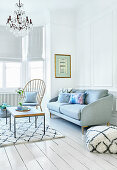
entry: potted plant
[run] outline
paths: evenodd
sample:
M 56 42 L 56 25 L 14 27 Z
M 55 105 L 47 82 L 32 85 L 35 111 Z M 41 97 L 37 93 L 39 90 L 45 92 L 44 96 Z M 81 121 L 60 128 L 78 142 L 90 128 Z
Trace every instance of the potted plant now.
M 20 110 L 22 110 L 23 109 L 22 104 L 23 104 L 23 100 L 24 96 L 23 97 L 24 90 L 22 89 L 18 89 L 17 92 L 18 96 L 19 94 L 19 99 L 17 100 L 19 100 L 17 109 Z

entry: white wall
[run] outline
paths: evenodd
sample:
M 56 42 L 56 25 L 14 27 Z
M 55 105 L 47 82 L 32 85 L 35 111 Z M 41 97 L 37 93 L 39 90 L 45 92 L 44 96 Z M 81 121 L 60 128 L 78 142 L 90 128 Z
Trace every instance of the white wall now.
M 75 49 L 76 41 L 76 26 L 75 28 L 76 20 L 76 16 L 74 12 L 72 11 L 65 11 L 67 10 L 62 11 L 58 10 L 60 11 L 55 11 L 51 12 L 50 18 L 51 32 L 51 91 L 52 89 L 51 94 L 52 97 L 56 96 L 58 91 L 60 88 L 64 88 L 73 87 L 74 85 L 74 81 L 75 63 L 75 53 L 76 47 Z M 55 78 L 55 54 L 67 54 L 71 55 L 71 69 L 71 78 Z
M 115 6 L 115 4 L 111 6 L 110 6 L 104 10 L 97 10 L 93 9 L 93 14 L 91 16 L 91 13 L 88 17 L 84 16 L 87 15 L 90 9 L 90 12 L 92 9 L 89 7 L 83 14 L 82 12 L 83 17 L 82 18 L 81 13 L 78 13 L 77 18 L 77 61 L 76 65 L 78 66 L 77 73 L 79 73 L 78 79 L 75 81 L 76 86 L 84 87 L 99 88 L 107 88 L 112 91 L 117 90 L 117 66 L 116 68 L 117 62 L 117 47 L 116 49 L 117 43 L 117 3 Z
M 117 61 L 116 57 L 117 55 L 116 45 L 117 43 L 117 10 L 111 7 L 100 13 L 95 13 L 86 20 L 82 18 L 82 22 L 80 18 L 80 13 L 78 13 L 77 24 L 77 60 L 76 64 L 78 69 L 77 70 L 78 78 L 75 83 L 78 87 L 99 88 L 107 88 L 110 90 L 117 90 L 117 67 L 116 69 Z M 88 13 L 88 10 L 91 10 L 90 7 L 84 12 Z
M 117 98 L 117 3 L 115 0 L 109 1 L 110 0 L 104 1 L 106 0 L 102 1 L 98 0 L 100 1 L 94 1 L 96 2 L 83 7 L 77 14 L 77 48 L 77 56 L 76 67 L 78 68 L 76 72 L 77 78 L 75 82 L 75 86 L 79 88 L 85 88 L 100 89 L 105 88 L 109 90 L 110 92 L 114 94 L 115 98 Z M 115 109 L 115 99 L 114 101 L 114 111 Z

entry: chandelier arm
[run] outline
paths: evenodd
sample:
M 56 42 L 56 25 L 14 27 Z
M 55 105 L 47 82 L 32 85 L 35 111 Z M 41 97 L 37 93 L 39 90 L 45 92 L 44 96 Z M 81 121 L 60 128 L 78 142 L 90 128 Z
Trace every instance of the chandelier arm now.
M 6 24 L 9 29 L 17 36 L 22 36 L 27 35 L 30 30 L 32 30 L 33 27 L 32 20 L 27 17 L 29 16 L 25 16 L 25 11 L 22 10 L 23 3 L 22 5 L 21 0 L 19 0 L 19 2 L 15 4 L 17 5 L 18 9 L 14 11 L 14 15 L 13 19 L 10 15 L 8 19 L 7 18 L 7 22 Z

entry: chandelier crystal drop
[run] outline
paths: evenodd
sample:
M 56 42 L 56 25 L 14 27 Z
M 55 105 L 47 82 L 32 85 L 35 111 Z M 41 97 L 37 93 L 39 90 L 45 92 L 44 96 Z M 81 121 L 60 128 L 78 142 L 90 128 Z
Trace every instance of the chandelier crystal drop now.
M 26 36 L 33 28 L 32 20 L 28 18 L 29 17 L 25 15 L 25 11 L 23 11 L 23 5 L 20 1 L 20 0 L 19 1 L 19 3 L 16 3 L 16 5 L 17 9 L 14 11 L 14 15 L 13 17 L 9 16 L 9 19 L 8 17 L 6 25 L 7 27 L 15 36 L 20 37 Z

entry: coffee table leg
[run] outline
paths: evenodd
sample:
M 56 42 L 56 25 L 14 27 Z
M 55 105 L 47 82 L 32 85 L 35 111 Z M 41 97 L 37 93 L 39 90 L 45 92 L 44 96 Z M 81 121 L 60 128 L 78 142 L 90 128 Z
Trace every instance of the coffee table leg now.
M 35 128 L 37 128 L 37 116 L 35 116 Z
M 11 113 L 10 115 L 10 132 L 11 130 Z
M 44 116 L 44 136 L 45 134 L 45 114 Z
M 7 108 L 6 110 L 6 125 L 7 123 Z
M 16 138 L 16 121 L 14 116 L 14 138 Z

